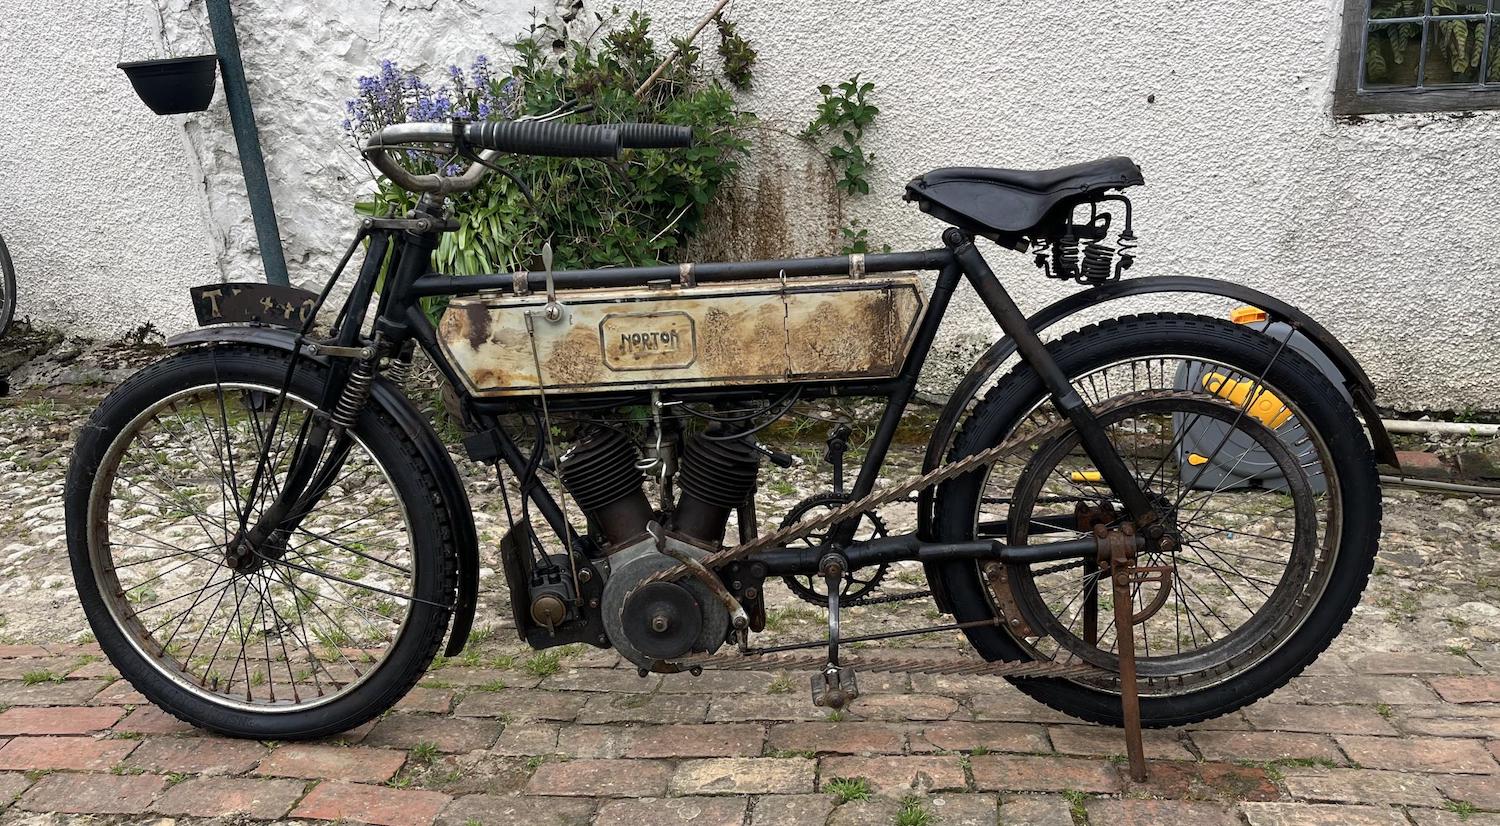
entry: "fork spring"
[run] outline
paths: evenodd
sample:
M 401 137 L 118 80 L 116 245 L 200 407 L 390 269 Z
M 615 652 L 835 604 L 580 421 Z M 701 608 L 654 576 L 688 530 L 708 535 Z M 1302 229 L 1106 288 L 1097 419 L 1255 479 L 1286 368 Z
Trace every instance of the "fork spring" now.
M 351 428 L 355 420 L 359 415 L 370 395 L 373 379 L 373 371 L 368 361 L 361 361 L 356 363 L 351 371 L 344 389 L 330 418 L 335 426 L 346 429 Z

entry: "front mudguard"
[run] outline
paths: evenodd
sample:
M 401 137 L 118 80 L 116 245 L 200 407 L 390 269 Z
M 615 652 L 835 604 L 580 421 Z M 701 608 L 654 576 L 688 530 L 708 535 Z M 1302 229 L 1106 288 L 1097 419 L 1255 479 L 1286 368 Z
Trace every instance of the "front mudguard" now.
M 1363 417 L 1378 461 L 1400 467 L 1395 450 L 1374 403 L 1375 391 L 1371 380 L 1349 351 L 1328 330 L 1296 306 L 1249 287 L 1217 279 L 1186 276 L 1158 276 L 1117 281 L 1077 292 L 1048 306 L 1028 318 L 1031 329 L 1040 332 L 1099 304 L 1137 295 L 1161 293 L 1191 293 L 1224 297 L 1265 310 L 1270 320 L 1287 323 L 1316 345 L 1336 366 L 1359 414 Z M 1016 351 L 1015 341 L 1006 336 L 993 344 L 976 362 L 955 389 L 940 413 L 924 458 L 923 473 L 940 465 L 947 457 L 963 417 L 998 370 Z M 933 540 L 934 491 L 930 488 L 918 493 L 918 532 L 922 539 Z M 927 575 L 940 610 L 951 612 L 947 596 L 942 590 L 941 579 L 930 570 Z
M 446 449 L 427 420 L 398 387 L 382 378 L 374 382 L 370 400 L 395 421 L 413 442 L 437 481 L 442 506 L 446 508 L 458 553 L 458 595 L 445 655 L 453 656 L 463 649 L 472 627 L 477 600 L 479 565 L 477 538 L 472 512 L 464 484 Z M 297 332 L 279 327 L 220 325 L 190 331 L 170 338 L 166 343 L 171 347 L 223 344 L 239 344 L 290 353 L 296 346 Z M 319 364 L 329 365 L 329 357 L 312 353 L 304 345 L 301 356 Z

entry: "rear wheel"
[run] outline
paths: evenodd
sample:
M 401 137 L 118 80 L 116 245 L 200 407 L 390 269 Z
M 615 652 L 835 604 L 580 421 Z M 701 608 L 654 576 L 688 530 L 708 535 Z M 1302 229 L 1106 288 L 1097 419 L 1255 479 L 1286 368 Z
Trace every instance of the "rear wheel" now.
M 175 355 L 140 372 L 108 397 L 82 431 L 69 473 L 66 501 L 70 558 L 79 595 L 100 646 L 133 687 L 186 722 L 231 735 L 268 739 L 314 738 L 354 727 L 391 707 L 421 676 L 443 639 L 454 598 L 456 553 L 433 475 L 401 428 L 377 410 L 367 409 L 356 422 L 346 457 L 332 487 L 282 539 L 256 544 L 252 555 L 237 540 L 281 487 L 301 428 L 309 422 L 327 376 L 324 369 L 305 363 L 295 371 L 281 416 L 276 413 L 288 361 L 279 353 L 216 346 Z M 256 483 L 258 456 L 269 443 L 269 460 Z
M 1112 443 L 1182 541 L 1178 549 L 1139 560 L 1164 572 L 1131 594 L 1144 725 L 1180 725 L 1228 713 L 1280 688 L 1324 650 L 1350 616 L 1371 571 L 1379 531 L 1380 499 L 1373 455 L 1349 404 L 1318 370 L 1280 341 L 1236 325 L 1198 316 L 1158 315 L 1122 319 L 1090 327 L 1048 346 L 1089 406 L 1114 411 L 1101 417 Z M 1004 567 L 1003 572 L 955 562 L 933 572 L 942 578 L 960 622 L 1001 617 L 1009 626 L 966 631 L 978 651 L 988 659 L 1045 659 L 1119 668 L 1110 589 L 1096 567 L 1071 564 Z M 944 541 L 991 535 L 1017 545 L 1078 537 L 1093 524 L 1118 525 L 1125 510 L 1077 447 L 1077 434 L 1067 429 L 1024 455 L 948 483 L 938 492 L 937 530 Z M 954 445 L 955 458 L 1058 424 L 1059 419 L 1036 372 L 1021 364 L 994 387 L 969 418 Z M 1094 722 L 1121 723 L 1117 679 L 1018 679 L 1018 688 L 1056 709 Z

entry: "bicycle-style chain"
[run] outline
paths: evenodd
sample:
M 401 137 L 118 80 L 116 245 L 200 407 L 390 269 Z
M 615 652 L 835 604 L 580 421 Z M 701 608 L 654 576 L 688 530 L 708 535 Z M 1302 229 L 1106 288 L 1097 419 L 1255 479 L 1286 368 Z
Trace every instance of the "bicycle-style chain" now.
M 777 547 L 886 504 L 990 465 L 1035 443 L 1049 441 L 1073 428 L 1071 421 L 1064 420 L 1025 437 L 1014 437 L 996 446 L 974 453 L 889 489 L 874 492 L 815 518 L 782 528 L 731 548 L 714 553 L 702 560 L 703 565 L 712 570 L 773 547 Z M 1163 399 L 1204 399 L 1202 392 L 1152 389 L 1112 398 L 1092 411 L 1098 417 L 1128 405 Z M 643 579 L 640 585 L 680 579 L 692 574 L 688 567 L 679 565 L 659 572 Z

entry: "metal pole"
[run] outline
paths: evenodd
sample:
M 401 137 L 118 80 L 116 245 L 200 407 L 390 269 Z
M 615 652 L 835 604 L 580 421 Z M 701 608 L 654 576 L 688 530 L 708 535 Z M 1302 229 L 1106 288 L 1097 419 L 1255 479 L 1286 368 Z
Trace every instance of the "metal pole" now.
M 206 5 L 216 52 L 218 56 L 230 116 L 267 283 L 288 286 L 289 278 L 259 138 L 229 0 L 207 0 Z

